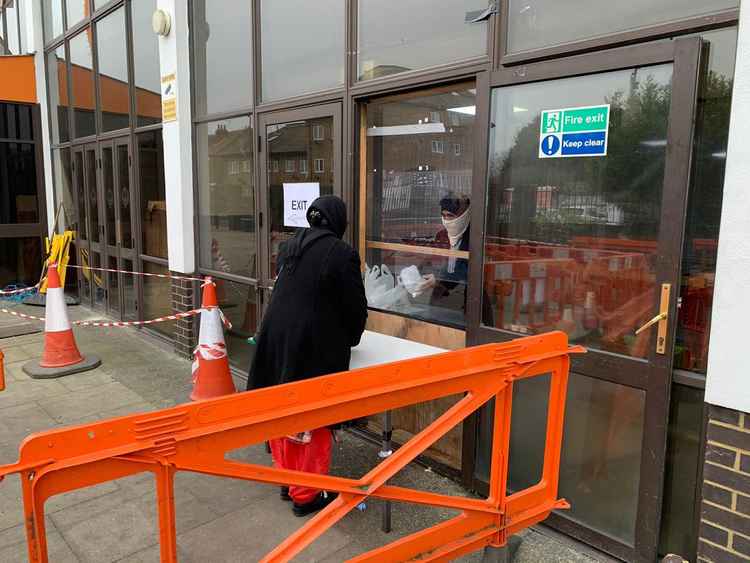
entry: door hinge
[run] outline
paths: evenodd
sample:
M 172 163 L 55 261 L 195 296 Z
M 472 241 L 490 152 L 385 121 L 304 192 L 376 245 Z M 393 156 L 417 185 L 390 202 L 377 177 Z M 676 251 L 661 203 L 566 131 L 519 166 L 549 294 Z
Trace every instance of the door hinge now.
M 101 167 L 101 158 L 98 158 L 97 161 L 98 168 L 101 169 L 102 165 Z
M 132 167 L 132 159 L 131 155 L 128 155 L 128 166 L 131 167 Z
M 258 228 L 262 228 L 263 226 L 263 214 L 261 211 L 258 215 L 258 224 L 259 222 Z
M 262 139 L 261 135 L 258 135 L 258 151 L 259 153 L 262 152 Z

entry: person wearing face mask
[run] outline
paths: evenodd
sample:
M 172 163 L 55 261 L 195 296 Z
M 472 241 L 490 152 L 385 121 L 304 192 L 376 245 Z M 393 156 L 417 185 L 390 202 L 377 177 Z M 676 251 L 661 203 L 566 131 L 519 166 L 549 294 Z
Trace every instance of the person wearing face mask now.
M 439 307 L 453 308 L 457 305 L 466 311 L 466 288 L 468 277 L 468 260 L 456 257 L 448 257 L 443 267 L 435 274 L 427 275 L 421 290 L 433 289 L 429 304 Z M 440 200 L 441 216 L 443 227 L 435 236 L 435 245 L 457 251 L 469 251 L 471 206 L 469 196 L 450 193 Z M 446 302 L 449 298 L 458 302 L 446 307 Z
M 278 274 L 269 305 L 256 339 L 257 347 L 249 372 L 248 391 L 349 370 L 351 348 L 358 344 L 363 333 L 367 317 L 367 306 L 358 253 L 342 239 L 347 226 L 345 203 L 337 196 L 328 195 L 316 199 L 307 210 L 308 229 L 301 229 L 281 247 L 277 266 Z M 274 464 L 279 468 L 323 474 L 329 473 L 332 449 L 332 434 L 330 428 L 319 428 L 292 436 L 270 440 Z M 295 516 L 304 516 L 321 509 L 334 499 L 335 495 L 307 487 L 292 486 L 281 489 L 281 499 L 292 502 Z

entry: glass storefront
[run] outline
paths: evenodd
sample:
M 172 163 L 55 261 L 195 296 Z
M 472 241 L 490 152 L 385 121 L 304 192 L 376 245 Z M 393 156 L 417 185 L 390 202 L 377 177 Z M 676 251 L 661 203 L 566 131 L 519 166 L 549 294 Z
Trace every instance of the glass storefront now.
M 473 82 L 453 87 L 398 96 L 368 103 L 366 107 L 367 179 L 365 207 L 367 219 L 365 261 L 371 267 L 380 268 L 381 278 L 388 279 L 389 293 L 368 292 L 368 301 L 371 307 L 441 324 L 463 327 L 465 323 L 471 228 L 470 223 L 475 131 L 476 93 Z M 407 282 L 397 284 L 397 278 Z M 405 279 L 411 274 L 413 281 Z

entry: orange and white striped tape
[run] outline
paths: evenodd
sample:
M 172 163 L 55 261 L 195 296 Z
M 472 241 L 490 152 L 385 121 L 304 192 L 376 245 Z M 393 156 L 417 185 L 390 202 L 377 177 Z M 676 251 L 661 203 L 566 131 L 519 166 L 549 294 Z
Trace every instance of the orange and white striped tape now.
M 71 268 L 84 270 L 88 270 L 100 272 L 123 273 L 125 274 L 136 275 L 147 277 L 153 277 L 166 279 L 192 281 L 204 282 L 206 278 L 201 278 L 189 276 L 176 276 L 168 274 L 162 274 L 130 271 L 126 270 L 106 268 L 94 267 L 68 264 L 66 268 Z
M 21 293 L 28 292 L 38 289 L 41 283 L 37 283 L 37 284 L 31 287 L 24 288 L 12 290 L 4 290 L 0 289 L 0 296 L 11 295 L 16 295 Z

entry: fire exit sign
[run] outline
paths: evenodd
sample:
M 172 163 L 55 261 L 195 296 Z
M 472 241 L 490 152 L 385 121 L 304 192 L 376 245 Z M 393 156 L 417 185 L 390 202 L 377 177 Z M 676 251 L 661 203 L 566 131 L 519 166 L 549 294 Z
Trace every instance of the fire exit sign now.
M 542 111 L 540 129 L 539 158 L 556 158 L 598 156 L 606 156 L 607 149 L 610 104 L 605 105 L 565 108 Z

